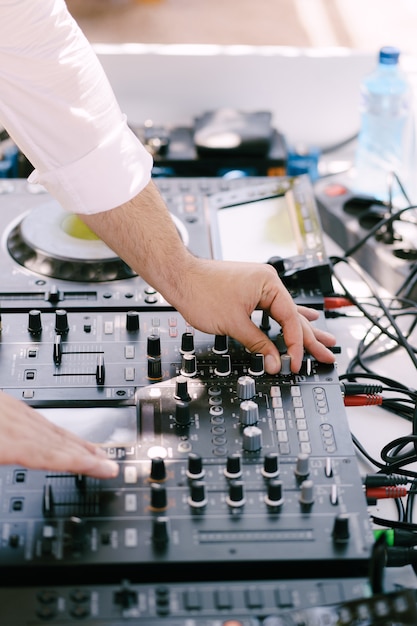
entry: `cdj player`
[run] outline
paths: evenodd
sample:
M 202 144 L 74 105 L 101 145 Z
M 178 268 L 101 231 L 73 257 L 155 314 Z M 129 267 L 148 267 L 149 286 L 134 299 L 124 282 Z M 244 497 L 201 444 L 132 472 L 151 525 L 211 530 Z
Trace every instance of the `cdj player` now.
M 366 502 L 335 366 L 321 364 L 306 353 L 300 373 L 292 374 L 280 326 L 257 311 L 252 319 L 279 346 L 284 364 L 279 375 L 266 375 L 261 354 L 251 354 L 229 337 L 207 335 L 196 330 L 101 243 L 79 228 L 46 193 L 35 193 L 21 180 L 3 181 L 0 214 L 3 222 L 0 357 L 1 389 L 31 405 L 52 421 L 99 444 L 121 465 L 118 478 L 100 481 L 82 476 L 10 466 L 0 467 L 0 622 L 8 626 L 84 623 L 95 626 L 130 624 L 186 626 L 262 626 L 302 624 L 360 624 L 358 614 L 374 615 L 382 606 L 372 602 L 368 578 L 373 542 Z M 330 287 L 330 275 L 309 181 L 302 178 L 227 181 L 212 179 L 169 179 L 157 181 L 184 242 L 194 253 L 209 258 L 257 257 L 275 263 L 297 301 L 322 309 L 323 292 Z M 385 610 L 415 624 L 414 601 L 407 594 L 384 598 Z M 244 227 L 238 232 L 239 247 L 230 235 L 230 225 L 240 211 L 256 238 L 256 246 L 249 250 Z M 331 606 L 321 623 L 309 607 Z M 349 614 L 352 621 L 328 621 Z M 325 325 L 322 313 L 316 324 Z

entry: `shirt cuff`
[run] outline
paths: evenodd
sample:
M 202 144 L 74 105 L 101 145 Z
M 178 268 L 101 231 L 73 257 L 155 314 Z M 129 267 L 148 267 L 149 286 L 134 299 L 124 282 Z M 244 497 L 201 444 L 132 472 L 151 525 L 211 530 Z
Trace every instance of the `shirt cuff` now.
M 102 212 L 115 208 L 130 200 L 146 187 L 150 180 L 153 161 L 152 157 L 127 125 L 125 115 L 121 126 L 104 142 L 79 160 L 53 170 L 41 173 L 35 169 L 30 175 L 28 181 L 42 185 L 65 209 L 72 213 L 91 214 Z

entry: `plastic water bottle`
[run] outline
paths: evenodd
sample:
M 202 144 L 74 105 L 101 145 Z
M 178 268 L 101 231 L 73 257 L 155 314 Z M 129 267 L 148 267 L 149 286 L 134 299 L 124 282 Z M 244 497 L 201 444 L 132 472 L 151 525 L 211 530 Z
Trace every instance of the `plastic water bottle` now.
M 353 186 L 357 192 L 372 196 L 384 201 L 401 196 L 401 189 L 392 173 L 399 178 L 408 195 L 413 195 L 416 173 L 414 169 L 414 109 L 412 89 L 399 64 L 400 51 L 394 47 L 383 47 L 380 51 L 378 64 L 375 70 L 362 81 L 361 90 L 361 123 L 356 154 Z M 393 181 L 390 194 L 390 180 Z

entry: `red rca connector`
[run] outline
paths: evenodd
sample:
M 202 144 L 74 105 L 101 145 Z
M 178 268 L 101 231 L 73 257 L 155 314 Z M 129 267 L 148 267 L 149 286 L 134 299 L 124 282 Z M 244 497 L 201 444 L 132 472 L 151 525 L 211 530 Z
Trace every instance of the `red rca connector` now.
M 351 300 L 345 297 L 341 296 L 328 296 L 324 298 L 324 306 L 325 310 L 329 310 L 334 309 L 350 306 L 354 305 Z
M 407 488 L 402 486 L 385 486 L 387 487 L 382 487 L 366 488 L 366 498 L 374 500 L 392 498 L 401 498 L 407 496 Z
M 343 399 L 345 406 L 363 406 L 382 405 L 383 399 L 382 395 L 375 395 L 362 394 L 358 395 L 345 396 Z

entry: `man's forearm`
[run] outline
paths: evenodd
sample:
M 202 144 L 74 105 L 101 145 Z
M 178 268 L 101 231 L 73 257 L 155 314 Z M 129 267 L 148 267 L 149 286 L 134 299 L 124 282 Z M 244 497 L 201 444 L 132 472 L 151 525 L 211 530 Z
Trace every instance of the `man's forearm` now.
M 193 258 L 184 245 L 173 221 L 154 183 L 151 181 L 140 194 L 123 205 L 112 210 L 92 215 L 80 215 L 81 219 L 137 273 L 147 282 L 155 288 L 174 306 L 178 306 L 185 296 L 186 282 L 185 273 L 193 264 Z

